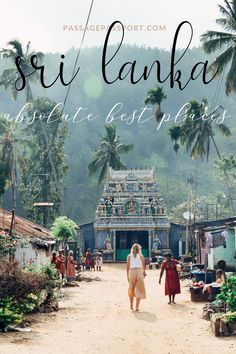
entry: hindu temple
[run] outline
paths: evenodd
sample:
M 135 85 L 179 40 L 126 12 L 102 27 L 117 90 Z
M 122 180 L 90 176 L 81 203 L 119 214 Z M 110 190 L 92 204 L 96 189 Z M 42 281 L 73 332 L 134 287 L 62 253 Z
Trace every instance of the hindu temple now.
M 95 234 L 95 247 L 98 249 L 104 249 L 105 254 L 113 261 L 124 261 L 129 253 L 133 243 L 138 242 L 142 247 L 142 252 L 145 257 L 151 257 L 155 253 L 159 254 L 169 250 L 169 233 L 170 225 L 167 219 L 165 206 L 155 174 L 154 169 L 113 170 L 109 168 L 104 188 L 103 195 L 99 202 L 96 212 L 96 219 L 94 224 Z

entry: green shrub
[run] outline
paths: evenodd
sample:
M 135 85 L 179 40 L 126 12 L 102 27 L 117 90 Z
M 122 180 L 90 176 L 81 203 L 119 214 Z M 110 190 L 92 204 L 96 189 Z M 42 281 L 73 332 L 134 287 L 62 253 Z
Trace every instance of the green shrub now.
M 1 329 L 4 333 L 8 325 L 14 325 L 21 322 L 23 318 L 21 313 L 19 313 L 19 309 L 15 307 L 14 306 L 12 299 L 8 297 L 9 298 L 1 299 L 0 302 L 0 331 Z
M 55 308 L 58 307 L 57 297 L 55 295 L 55 288 L 60 289 L 61 283 L 56 270 L 53 266 L 44 266 L 39 269 L 35 267 L 30 267 L 23 270 L 17 262 L 2 262 L 0 265 L 0 299 L 2 299 L 2 304 L 1 313 L 2 323 L 3 330 L 10 322 L 10 324 L 14 323 L 14 317 L 16 321 L 21 318 L 22 314 L 29 313 L 43 306 L 44 307 L 53 302 L 55 304 Z M 11 308 L 8 306 L 10 301 Z
M 0 231 L 0 258 L 3 257 L 5 257 L 7 255 L 13 255 L 16 249 L 17 244 L 17 240 L 16 239 L 12 239 L 9 235 L 2 231 Z
M 22 269 L 17 262 L 0 262 L 0 299 L 11 298 L 15 301 L 21 301 L 27 298 L 28 295 L 33 294 L 39 294 L 45 287 L 45 283 L 46 279 L 43 273 L 39 273 L 28 272 Z
M 26 298 L 21 301 L 19 301 L 14 303 L 14 307 L 18 309 L 19 312 L 25 314 L 30 313 L 35 310 L 39 309 L 40 306 L 42 301 L 42 298 L 40 294 L 29 294 Z
M 231 276 L 233 277 L 228 278 L 225 284 L 222 285 L 221 288 L 220 294 L 217 295 L 217 299 L 220 300 L 221 300 L 226 304 L 227 310 L 234 312 L 236 311 L 236 276 Z
M 50 265 L 48 266 L 42 266 L 41 270 L 45 278 L 45 290 L 48 296 L 48 299 L 50 299 L 54 297 L 54 291 L 56 288 L 60 288 L 62 283 L 58 276 L 57 270 L 56 270 L 54 266 Z

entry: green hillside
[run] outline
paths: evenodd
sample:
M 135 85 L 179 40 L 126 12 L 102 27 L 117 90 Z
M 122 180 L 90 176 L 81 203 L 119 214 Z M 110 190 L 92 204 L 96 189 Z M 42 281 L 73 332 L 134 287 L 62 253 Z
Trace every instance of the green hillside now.
M 64 111 L 70 117 L 74 116 L 79 107 L 84 107 L 83 114 L 77 116 L 77 120 L 92 112 L 97 118 L 91 121 L 85 120 L 75 123 L 68 121 L 69 135 L 66 142 L 66 151 L 68 155 L 69 171 L 66 178 L 65 194 L 63 200 L 65 214 L 80 223 L 93 220 L 96 206 L 101 194 L 102 188 L 97 186 L 97 178 L 89 177 L 87 167 L 92 157 L 93 151 L 98 145 L 109 112 L 115 104 L 122 103 L 123 107 L 117 116 L 124 113 L 130 116 L 135 109 L 139 115 L 144 105 L 144 99 L 148 90 L 157 84 L 154 69 L 148 80 L 132 85 L 128 79 L 109 85 L 104 82 L 101 72 L 101 64 L 102 48 L 97 47 L 83 49 L 79 62 L 80 72 L 72 85 Z M 187 178 L 190 172 L 195 178 L 197 195 L 207 195 L 225 191 L 224 184 L 214 175 L 213 161 L 216 156 L 212 146 L 208 164 L 200 159 L 192 160 L 182 146 L 177 155 L 173 149 L 173 144 L 167 132 L 172 123 L 165 123 L 158 131 L 156 122 L 154 118 L 144 123 L 138 123 L 136 118 L 131 125 L 129 120 L 116 119 L 118 133 L 124 143 L 134 143 L 134 151 L 123 157 L 125 163 L 129 168 L 150 167 L 155 167 L 161 190 L 169 210 L 187 199 Z M 175 116 L 182 105 L 190 99 L 201 99 L 205 96 L 213 108 L 221 104 L 227 110 L 230 116 L 225 123 L 232 128 L 232 137 L 226 139 L 217 134 L 215 139 L 222 154 L 234 153 L 236 145 L 235 140 L 236 128 L 234 122 L 235 96 L 226 97 L 224 83 L 219 84 L 217 79 L 208 85 L 204 85 L 201 80 L 197 79 L 189 84 L 187 88 L 180 92 L 177 87 L 171 89 L 168 80 L 163 85 L 164 90 L 168 97 L 163 103 L 162 108 L 165 113 Z M 141 74 L 145 65 L 149 66 L 156 60 L 160 60 L 164 78 L 168 74 L 170 65 L 170 53 L 162 50 L 132 46 L 123 46 L 110 67 L 109 75 L 113 76 L 124 62 L 137 60 L 137 76 Z M 195 62 L 208 60 L 200 48 L 194 48 L 186 53 L 178 66 L 183 72 L 183 77 L 187 78 Z M 16 115 L 24 103 L 24 94 L 20 93 L 17 102 L 13 103 L 9 94 L 0 88 L 1 112 Z M 57 83 L 50 88 L 43 90 L 37 86 L 33 86 L 34 96 L 47 96 L 57 102 L 63 102 L 66 94 L 66 88 Z M 47 53 L 44 58 L 47 80 L 52 81 L 56 77 L 60 54 Z M 65 78 L 69 80 L 77 52 L 74 48 L 65 54 Z M 0 70 L 1 72 L 8 64 L 2 60 Z M 150 111 L 145 117 L 151 116 Z

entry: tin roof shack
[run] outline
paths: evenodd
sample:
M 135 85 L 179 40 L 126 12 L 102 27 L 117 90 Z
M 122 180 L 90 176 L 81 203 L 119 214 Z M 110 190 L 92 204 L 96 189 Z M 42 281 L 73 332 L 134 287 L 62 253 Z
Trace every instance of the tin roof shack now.
M 195 223 L 194 228 L 195 237 L 197 248 L 197 261 L 202 264 L 206 264 L 206 243 L 205 241 L 206 233 L 209 232 L 212 234 L 212 247 L 208 256 L 208 268 L 212 269 L 217 268 L 217 264 L 219 260 L 224 260 L 226 263 L 226 270 L 230 270 L 235 271 L 236 267 L 236 217 L 232 217 L 219 220 L 204 221 Z M 227 231 L 226 240 L 222 235 L 222 231 Z
M 51 253 L 52 248 L 55 243 L 55 241 L 50 231 L 43 227 L 19 216 L 15 216 L 13 226 L 13 237 L 18 241 L 17 246 L 14 257 L 23 266 L 33 263 L 39 265 L 44 264 L 48 264 L 50 259 L 49 257 Z M 0 207 L 0 230 L 4 231 L 9 233 L 11 225 L 12 217 L 12 213 Z

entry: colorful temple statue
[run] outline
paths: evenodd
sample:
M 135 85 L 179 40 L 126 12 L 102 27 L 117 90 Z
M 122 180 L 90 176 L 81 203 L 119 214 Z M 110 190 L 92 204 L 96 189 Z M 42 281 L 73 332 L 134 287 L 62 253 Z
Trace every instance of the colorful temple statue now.
M 145 257 L 150 257 L 154 246 L 162 253 L 169 251 L 169 230 L 170 226 L 167 220 L 165 205 L 155 176 L 154 169 L 143 169 L 121 170 L 117 171 L 109 168 L 103 194 L 96 211 L 96 220 L 94 225 L 95 231 L 95 248 L 107 250 L 108 245 L 112 250 L 113 261 L 120 261 L 125 260 L 133 243 L 137 242 L 141 244 L 143 253 Z
M 109 237 L 108 236 L 104 243 L 104 249 L 107 251 L 112 251 L 112 245 L 111 241 Z

